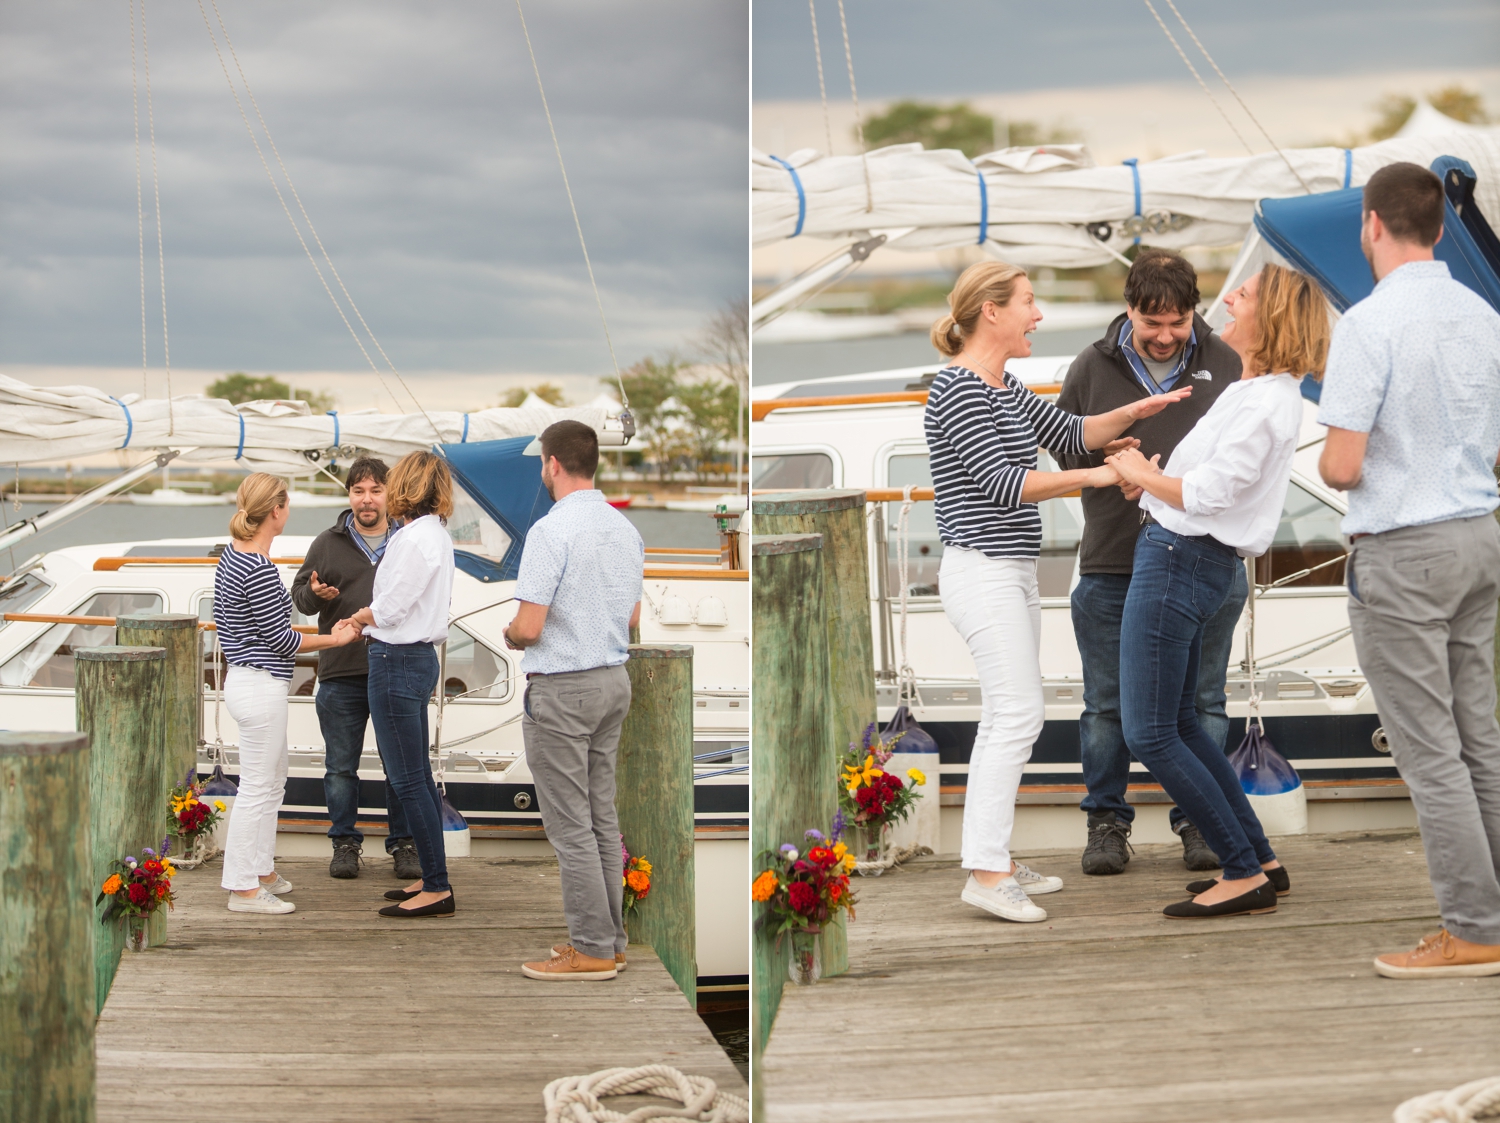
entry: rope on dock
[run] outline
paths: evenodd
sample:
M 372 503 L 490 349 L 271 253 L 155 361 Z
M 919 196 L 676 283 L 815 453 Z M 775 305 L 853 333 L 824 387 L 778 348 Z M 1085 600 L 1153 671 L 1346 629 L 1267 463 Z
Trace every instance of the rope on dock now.
M 1451 1090 L 1431 1092 L 1406 1101 L 1397 1107 L 1393 1115 L 1394 1123 L 1470 1123 L 1477 1120 L 1500 1118 L 1500 1075 L 1472 1081 Z
M 718 1091 L 715 1081 L 705 1077 L 686 1075 L 671 1066 L 655 1064 L 634 1068 L 612 1068 L 586 1075 L 561 1078 L 548 1084 L 543 1094 L 547 1123 L 646 1123 L 651 1120 L 670 1119 L 691 1119 L 706 1123 L 749 1123 L 749 1104 L 744 1098 Z M 646 1105 L 625 1115 L 603 1105 L 600 1097 L 647 1094 L 678 1102 L 684 1106 Z

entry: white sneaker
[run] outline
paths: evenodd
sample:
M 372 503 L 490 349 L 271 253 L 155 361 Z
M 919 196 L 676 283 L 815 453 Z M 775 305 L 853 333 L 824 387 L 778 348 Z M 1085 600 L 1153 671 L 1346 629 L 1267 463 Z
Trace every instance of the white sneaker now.
M 287 914 L 295 911 L 296 905 L 289 901 L 285 901 L 269 892 L 262 887 L 254 896 L 246 897 L 234 892 L 230 893 L 228 904 L 229 911 L 248 913 L 269 914 Z
M 965 902 L 1007 920 L 1025 923 L 1038 922 L 1047 919 L 1046 911 L 1033 903 L 1014 876 L 1004 878 L 992 888 L 983 887 L 971 873 L 960 898 Z
M 260 886 L 268 892 L 278 896 L 291 892 L 294 886 L 277 872 L 275 883 L 268 884 L 262 883 Z
M 1040 874 L 1021 863 L 1017 862 L 1012 876 L 1028 896 L 1043 895 L 1061 890 L 1064 885 L 1062 878 Z

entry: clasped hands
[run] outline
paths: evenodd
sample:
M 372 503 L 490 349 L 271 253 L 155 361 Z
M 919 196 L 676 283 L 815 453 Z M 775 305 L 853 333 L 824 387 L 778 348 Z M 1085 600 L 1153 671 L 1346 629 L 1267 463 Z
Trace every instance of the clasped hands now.
M 350 617 L 338 621 L 331 630 L 336 646 L 343 646 L 356 641 L 362 636 L 364 625 L 374 622 L 369 608 L 364 608 Z

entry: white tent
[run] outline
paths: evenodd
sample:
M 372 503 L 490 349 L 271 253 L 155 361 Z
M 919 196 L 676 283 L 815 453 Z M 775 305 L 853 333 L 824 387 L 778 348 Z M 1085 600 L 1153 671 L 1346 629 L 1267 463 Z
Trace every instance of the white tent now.
M 1137 240 L 1169 248 L 1230 245 L 1245 239 L 1258 200 L 1362 185 L 1378 167 L 1406 160 L 1426 166 L 1442 154 L 1467 159 L 1478 175 L 1478 205 L 1491 219 L 1500 215 L 1500 128 L 1479 128 L 1455 123 L 1445 131 L 1425 113 L 1408 135 L 1356 149 L 1314 148 L 1236 158 L 1210 158 L 1194 153 L 1131 165 L 1097 166 L 1083 145 L 1008 148 L 970 161 L 957 150 L 923 150 L 919 144 L 894 145 L 859 156 L 827 156 L 808 148 L 781 160 L 756 151 L 752 155 L 752 221 L 756 246 L 795 236 L 850 240 L 874 232 L 888 232 L 893 249 L 932 250 L 979 244 L 1002 259 L 1032 266 L 1079 267 L 1105 263 Z
M 582 408 L 558 408 L 538 402 L 512 409 L 493 408 L 471 413 L 444 411 L 408 414 L 384 414 L 371 410 L 331 414 L 312 414 L 304 401 L 255 401 L 236 406 L 224 400 L 187 397 L 144 400 L 133 394 L 117 398 L 87 386 L 36 387 L 0 374 L 0 464 L 74 459 L 114 450 L 193 449 L 176 462 L 232 461 L 247 468 L 304 475 L 335 458 L 347 459 L 358 448 L 390 460 L 441 443 L 460 443 L 535 435 L 557 420 L 575 419 L 603 432 L 608 412 L 596 405 Z

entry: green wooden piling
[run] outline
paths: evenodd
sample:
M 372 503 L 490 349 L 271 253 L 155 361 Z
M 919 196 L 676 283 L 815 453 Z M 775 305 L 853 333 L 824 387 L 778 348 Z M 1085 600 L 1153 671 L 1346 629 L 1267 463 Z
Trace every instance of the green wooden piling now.
M 621 733 L 618 755 L 616 804 L 621 834 L 631 855 L 646 857 L 653 865 L 649 894 L 627 918 L 630 939 L 650 944 L 690 1002 L 696 1009 L 696 919 L 693 748 L 693 649 L 690 645 L 634 644 L 626 668 L 631 680 L 632 703 Z
M 866 726 L 877 719 L 871 617 L 870 575 L 863 490 L 825 490 L 755 496 L 752 513 L 758 533 L 774 535 L 817 533 L 822 536 L 824 615 L 828 638 L 828 657 L 831 698 L 829 710 L 829 770 L 836 776 L 838 759 L 846 752 L 849 742 L 859 738 Z M 848 971 L 847 929 L 843 918 L 825 929 L 822 952 L 824 975 L 837 975 Z
M 111 862 L 126 855 L 140 856 L 141 847 L 159 847 L 167 831 L 167 809 L 157 786 L 163 771 L 162 757 L 164 738 L 166 650 L 159 647 L 102 646 L 75 651 L 77 728 L 90 737 L 90 818 L 92 883 L 97 887 L 107 877 Z M 119 921 L 95 925 L 96 1002 L 99 1010 L 104 1006 L 124 944 L 123 927 Z
M 803 849 L 806 829 L 828 830 L 836 809 L 836 778 L 828 748 L 831 734 L 827 629 L 807 624 L 825 619 L 823 537 L 815 534 L 752 538 L 753 623 L 752 676 L 756 698 L 752 710 L 752 876 L 761 872 L 763 854 L 788 842 Z M 789 939 L 778 942 L 758 926 L 752 944 L 753 1057 L 757 1063 L 770 1032 L 788 976 Z M 757 923 L 764 907 L 755 905 Z
M 89 739 L 80 733 L 0 733 L 0 1120 L 11 1121 L 49 1120 L 90 1123 L 95 1119 L 94 1029 L 96 1010 L 92 904 L 96 889 L 89 860 Z
M 165 613 L 125 616 L 117 619 L 116 642 L 122 646 L 161 647 L 167 652 L 164 680 L 165 716 L 165 758 L 163 762 L 162 793 L 163 805 L 171 788 L 183 782 L 190 772 L 196 775 L 202 716 L 202 645 L 198 618 L 190 614 Z

